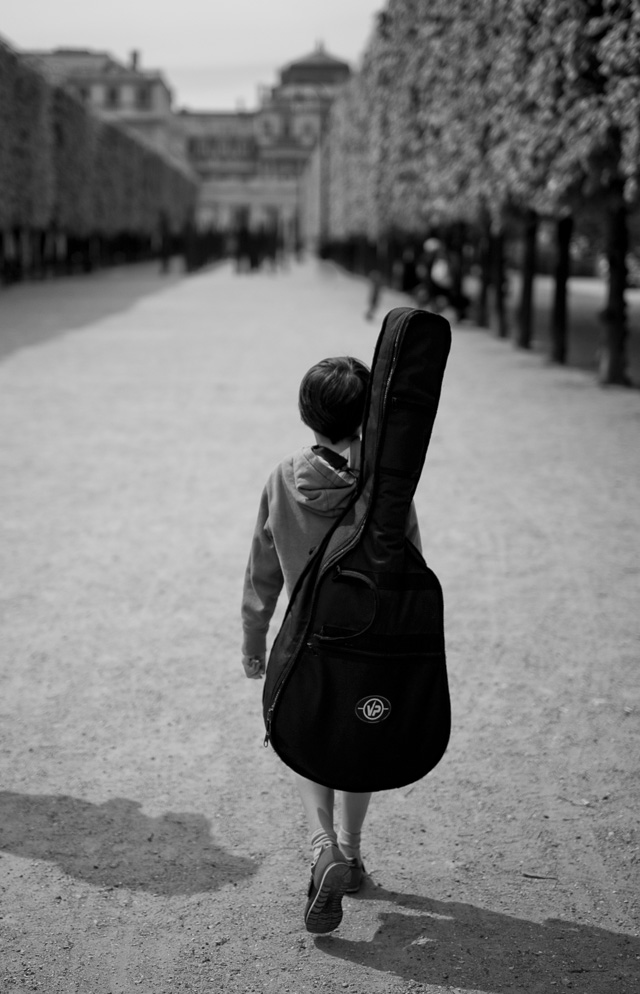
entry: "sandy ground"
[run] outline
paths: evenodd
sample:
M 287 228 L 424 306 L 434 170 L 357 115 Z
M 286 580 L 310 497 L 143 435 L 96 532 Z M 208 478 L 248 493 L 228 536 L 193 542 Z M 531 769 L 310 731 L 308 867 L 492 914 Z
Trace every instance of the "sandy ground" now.
M 473 327 L 457 327 L 436 427 L 416 501 L 429 563 L 443 582 L 454 727 L 449 750 L 438 768 L 420 784 L 374 797 L 362 848 L 371 877 L 361 896 L 345 899 L 344 923 L 332 937 L 312 938 L 301 923 L 308 875 L 307 832 L 286 770 L 263 744 L 259 684 L 245 680 L 240 667 L 238 605 L 243 570 L 263 478 L 279 458 L 308 439 L 295 411 L 298 381 L 307 367 L 326 355 L 349 352 L 369 361 L 380 325 L 363 321 L 365 284 L 312 262 L 284 274 L 237 276 L 226 266 L 191 277 L 161 277 L 145 267 L 10 289 L 0 297 L 0 413 L 2 673 L 0 744 L 0 991 L 113 994 L 370 992 L 374 994 L 574 991 L 578 994 L 636 994 L 640 988 L 639 836 L 640 682 L 639 677 L 640 391 L 598 388 L 584 371 L 554 369 Z M 388 292 L 385 310 L 404 301 Z

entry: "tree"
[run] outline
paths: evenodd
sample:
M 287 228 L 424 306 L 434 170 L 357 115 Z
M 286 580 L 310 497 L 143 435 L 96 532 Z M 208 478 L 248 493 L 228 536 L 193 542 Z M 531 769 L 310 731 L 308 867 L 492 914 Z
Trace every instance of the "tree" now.
M 522 168 L 523 156 L 519 158 L 520 173 L 539 176 L 534 164 L 542 165 L 543 181 L 532 183 L 533 203 L 562 216 L 586 203 L 598 204 L 608 229 L 609 283 L 599 377 L 606 383 L 626 383 L 626 312 L 625 307 L 626 203 L 635 196 L 638 162 L 632 155 L 638 147 L 638 115 L 640 111 L 640 89 L 637 85 L 638 48 L 636 0 L 521 0 L 521 9 L 531 22 L 529 78 L 516 117 L 517 148 L 527 150 L 530 169 Z
M 192 210 L 197 188 L 195 180 L 184 170 L 116 125 L 100 121 L 74 97 L 49 83 L 30 63 L 0 42 L 0 250 L 10 244 L 12 279 L 32 260 L 38 263 L 47 239 L 55 239 L 59 233 L 84 243 L 85 266 L 91 266 L 92 245 L 97 239 L 128 235 L 142 243 L 156 230 L 160 211 L 165 211 L 175 229 L 182 225 L 184 217 Z
M 587 204 L 598 208 L 606 221 L 610 272 L 600 373 L 603 382 L 626 382 L 626 314 L 624 302 L 628 206 L 637 203 L 640 165 L 640 0 L 429 0 L 389 0 L 366 51 L 361 71 L 337 107 L 330 126 L 332 165 L 331 196 L 335 204 L 335 229 L 345 237 L 366 231 L 369 237 L 386 237 L 398 231 L 405 238 L 419 238 L 431 228 L 458 230 L 461 224 L 475 226 L 487 248 L 483 270 L 493 298 L 493 322 L 501 336 L 507 335 L 504 295 L 504 239 L 510 219 L 520 218 L 525 232 L 524 274 L 517 345 L 530 347 L 537 218 L 555 218 L 559 227 L 552 356 L 558 362 L 566 357 L 566 295 L 572 215 Z M 481 302 L 488 296 L 485 281 Z

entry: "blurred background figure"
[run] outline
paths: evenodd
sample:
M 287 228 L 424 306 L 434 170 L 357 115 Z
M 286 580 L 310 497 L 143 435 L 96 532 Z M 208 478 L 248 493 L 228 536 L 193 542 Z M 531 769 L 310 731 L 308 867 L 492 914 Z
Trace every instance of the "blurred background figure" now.
M 159 219 L 159 245 L 160 267 L 161 273 L 165 274 L 169 272 L 173 250 L 173 242 L 171 229 L 169 219 L 165 211 L 161 211 Z
M 366 320 L 373 320 L 381 299 L 382 293 L 382 275 L 378 269 L 372 269 L 369 274 L 368 306 L 365 315 Z

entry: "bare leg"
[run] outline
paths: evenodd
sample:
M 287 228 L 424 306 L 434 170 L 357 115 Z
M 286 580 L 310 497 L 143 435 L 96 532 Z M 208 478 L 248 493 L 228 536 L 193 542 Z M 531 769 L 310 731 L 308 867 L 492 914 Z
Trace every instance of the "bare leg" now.
M 321 831 L 335 839 L 334 824 L 334 807 L 335 793 L 332 789 L 325 787 L 294 773 L 294 777 L 312 836 Z
M 338 840 L 343 853 L 349 858 L 360 857 L 360 846 L 361 832 L 371 797 L 371 792 L 361 793 L 345 792 L 342 794 L 341 825 Z
M 348 832 L 360 832 L 366 816 L 370 800 L 372 795 L 371 792 L 360 793 L 350 792 L 344 792 L 342 795 L 342 827 Z

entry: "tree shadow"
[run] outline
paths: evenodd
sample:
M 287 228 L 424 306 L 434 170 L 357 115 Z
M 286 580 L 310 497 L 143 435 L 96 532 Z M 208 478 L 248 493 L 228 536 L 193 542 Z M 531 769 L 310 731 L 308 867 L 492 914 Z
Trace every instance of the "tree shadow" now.
M 60 276 L 50 280 L 22 283 L 0 289 L 0 362 L 22 348 L 36 346 L 67 332 L 81 328 L 114 314 L 128 310 L 144 297 L 163 292 L 187 277 L 174 259 L 175 270 L 162 275 L 155 263 L 139 263 L 105 269 L 92 274 Z
M 70 796 L 33 795 L 0 792 L 0 850 L 22 857 L 54 862 L 68 875 L 96 886 L 148 891 L 160 895 L 192 894 L 215 890 L 227 884 L 234 884 L 258 871 L 256 860 L 230 854 L 212 841 L 208 820 L 203 815 L 188 813 L 167 813 L 155 818 L 142 814 L 140 802 L 117 798 L 98 805 Z
M 380 913 L 380 926 L 371 941 L 355 941 L 334 936 L 316 939 L 317 948 L 333 956 L 425 985 L 443 985 L 476 992 L 525 991 L 529 994 L 550 994 L 552 990 L 573 989 L 586 994 L 636 994 L 640 989 L 640 939 L 593 926 L 553 919 L 538 923 L 461 903 L 436 901 L 414 895 L 403 895 L 368 884 L 361 898 L 389 902 L 395 909 Z

